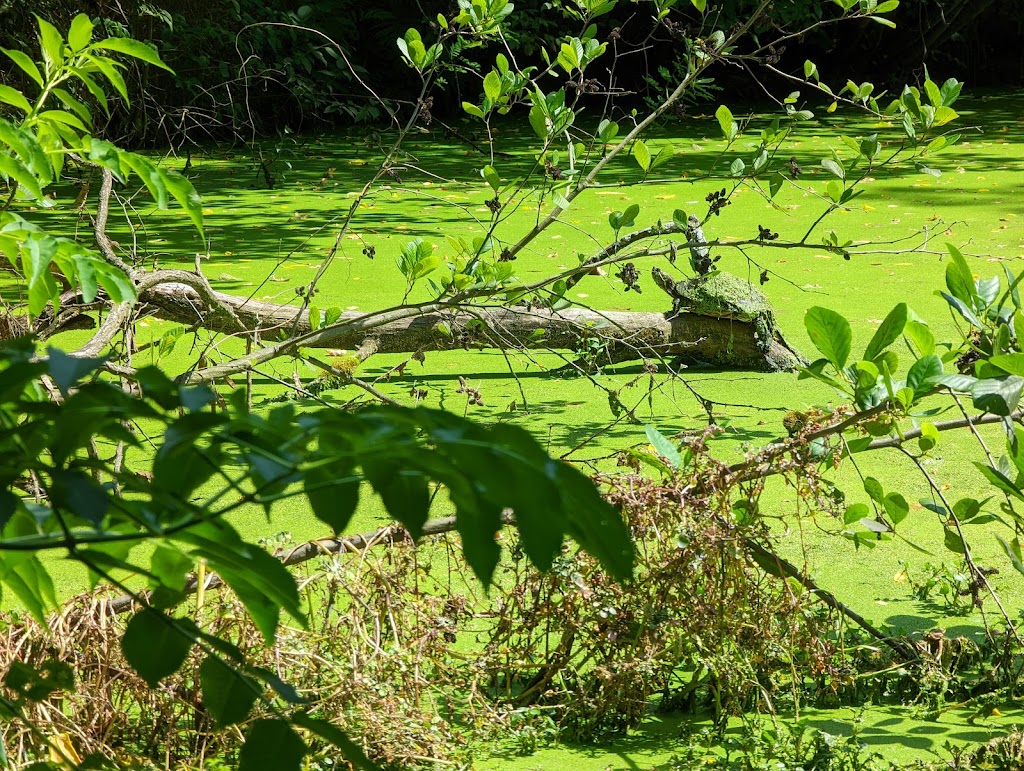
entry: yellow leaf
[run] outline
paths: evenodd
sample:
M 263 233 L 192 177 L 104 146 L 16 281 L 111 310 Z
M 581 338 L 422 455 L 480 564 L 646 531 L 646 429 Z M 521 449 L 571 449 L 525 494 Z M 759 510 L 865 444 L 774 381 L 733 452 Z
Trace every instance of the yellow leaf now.
M 71 741 L 70 736 L 66 733 L 53 735 L 49 741 L 49 754 L 51 762 L 63 766 L 72 765 L 77 766 L 81 764 L 82 760 L 76 751 Z

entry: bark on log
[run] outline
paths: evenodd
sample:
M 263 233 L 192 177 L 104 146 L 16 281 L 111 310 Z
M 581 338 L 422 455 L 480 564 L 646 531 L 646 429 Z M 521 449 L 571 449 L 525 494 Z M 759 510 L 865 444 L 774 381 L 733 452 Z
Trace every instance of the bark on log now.
M 470 312 L 432 313 L 387 323 L 370 329 L 352 329 L 343 322 L 366 319 L 367 313 L 345 312 L 337 322 L 337 330 L 307 346 L 356 350 L 371 343 L 377 353 L 404 353 L 480 348 L 582 350 L 587 339 L 597 338 L 606 345 L 606 360 L 614 363 L 645 358 L 678 357 L 682 362 L 701 363 L 728 370 L 779 371 L 794 369 L 807 361 L 778 335 L 762 346 L 751 323 L 690 313 L 604 312 L 572 308 L 559 311 L 516 306 L 509 308 L 476 309 Z M 140 297 L 159 318 L 230 334 L 238 332 L 237 322 L 221 311 L 209 310 L 194 290 L 181 284 L 165 283 L 143 291 Z M 229 307 L 248 330 L 258 330 L 263 342 L 279 341 L 310 330 L 307 310 L 216 293 L 219 300 Z M 445 327 L 452 332 L 450 336 L 441 331 Z

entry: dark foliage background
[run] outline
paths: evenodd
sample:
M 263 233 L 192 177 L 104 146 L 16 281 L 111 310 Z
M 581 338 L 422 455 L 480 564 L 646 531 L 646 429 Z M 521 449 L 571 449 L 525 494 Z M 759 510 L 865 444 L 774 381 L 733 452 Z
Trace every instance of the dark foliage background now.
M 136 143 L 175 144 L 208 137 L 245 139 L 286 129 L 297 131 L 323 124 L 376 122 L 389 117 L 365 87 L 386 98 L 392 110 L 416 98 L 421 84 L 399 59 L 394 41 L 413 25 L 429 40 L 437 13 L 453 11 L 455 0 L 378 0 L 372 3 L 356 0 L 100 0 L 83 4 L 76 0 L 0 0 L 0 46 L 22 48 L 35 37 L 34 12 L 62 27 L 80 10 L 102 19 L 107 35 L 127 35 L 154 42 L 177 75 L 133 70 L 136 92 L 144 96 L 112 116 L 107 133 Z M 776 0 L 756 34 L 762 45 L 780 39 L 785 30 L 813 26 L 807 34 L 778 45 L 778 68 L 801 75 L 804 59 L 815 60 L 826 82 L 831 72 L 875 83 L 877 88 L 922 79 L 925 65 L 939 77 L 954 75 L 973 87 L 1013 87 L 1024 83 L 1024 28 L 1018 0 L 904 0 L 891 17 L 899 27 L 894 31 L 868 21 L 845 33 L 843 45 L 837 44 L 827 20 L 836 17 L 839 8 L 821 0 Z M 683 35 L 698 37 L 717 29 L 729 29 L 758 5 L 757 0 L 711 0 L 704 22 L 688 3 L 680 3 L 669 19 L 675 28 L 654 25 L 647 5 L 621 1 L 613 11 L 597 19 L 599 37 L 619 29 L 619 51 L 630 53 L 615 59 L 616 106 L 627 110 L 657 96 L 679 66 Z M 573 3 L 548 0 L 518 0 L 507 37 L 514 50 L 530 55 L 542 46 L 557 51 L 557 41 L 566 34 L 581 34 L 584 25 L 563 11 Z M 433 115 L 444 121 L 463 117 L 459 105 L 466 94 L 479 93 L 474 69 L 493 62 L 494 51 L 470 48 L 448 52 L 450 70 L 434 92 Z M 757 98 L 762 93 L 744 72 L 717 71 L 717 86 L 735 98 Z M 10 67 L 0 81 L 17 80 Z M 762 73 L 771 89 L 773 75 Z M 714 87 L 704 94 L 714 100 Z M 329 40 L 338 42 L 344 57 Z

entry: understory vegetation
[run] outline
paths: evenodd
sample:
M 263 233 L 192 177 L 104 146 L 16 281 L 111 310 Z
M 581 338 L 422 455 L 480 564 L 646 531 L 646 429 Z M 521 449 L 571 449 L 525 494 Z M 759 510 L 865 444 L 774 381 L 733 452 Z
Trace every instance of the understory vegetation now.
M 1018 717 L 1022 666 L 1024 304 L 1020 294 L 1020 100 L 961 95 L 963 83 L 925 68 L 906 85 L 877 84 L 784 51 L 817 36 L 885 32 L 901 5 L 895 0 L 835 0 L 818 8 L 687 0 L 553 3 L 548 15 L 523 18 L 505 0 L 462 0 L 413 28 L 407 11 L 387 5 L 311 29 L 317 8 L 233 6 L 239 31 L 175 7 L 138 9 L 150 33 L 113 16 L 38 15 L 0 84 L 0 304 L 0 403 L 1 767 L 288 769 L 566 766 L 559 744 L 583 749 L 600 768 L 620 762 L 608 748 L 663 719 L 677 727 L 643 763 L 661 769 L 1018 769 L 1024 760 Z M 253 77 L 207 55 L 244 38 L 271 107 L 248 100 Z M 193 72 L 174 72 L 148 40 L 178 25 Z M 640 16 L 653 38 L 675 41 L 676 54 L 635 73 Z M 293 131 L 295 106 L 321 121 L 381 122 L 332 136 Z M 750 111 L 725 103 L 730 69 L 772 98 Z M 371 42 L 403 19 L 385 64 Z M 117 139 L 169 144 L 168 155 L 126 149 Z M 404 76 L 394 93 L 376 93 L 394 71 Z M 340 83 L 359 92 L 359 104 L 328 90 Z

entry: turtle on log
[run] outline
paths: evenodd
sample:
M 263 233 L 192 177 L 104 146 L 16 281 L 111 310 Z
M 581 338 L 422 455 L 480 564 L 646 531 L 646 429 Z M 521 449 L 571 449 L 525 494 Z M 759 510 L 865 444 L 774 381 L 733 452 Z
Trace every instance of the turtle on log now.
M 730 320 L 751 325 L 759 349 L 766 354 L 770 352 L 773 341 L 781 345 L 803 361 L 803 357 L 785 341 L 777 327 L 773 309 L 765 295 L 747 281 L 725 272 L 719 271 L 678 281 L 656 265 L 652 270 L 652 277 L 655 283 L 673 299 L 671 316 L 685 313 Z

